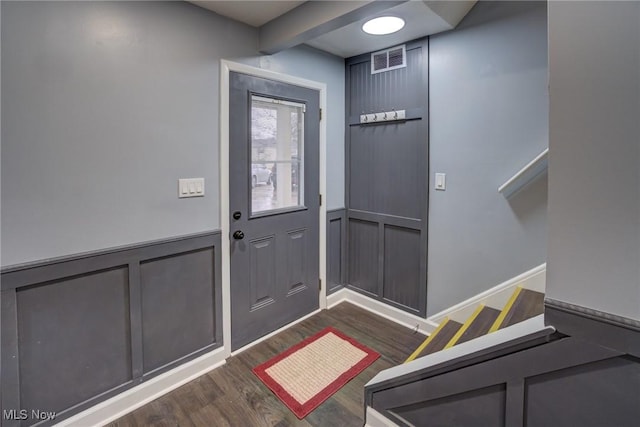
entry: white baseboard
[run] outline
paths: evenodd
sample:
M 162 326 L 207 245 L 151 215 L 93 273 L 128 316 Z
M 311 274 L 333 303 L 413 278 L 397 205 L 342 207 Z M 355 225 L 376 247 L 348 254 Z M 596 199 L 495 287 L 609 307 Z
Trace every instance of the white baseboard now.
M 367 406 L 366 410 L 366 414 L 365 427 L 398 427 L 398 425 L 387 418 L 371 407 Z
M 348 289 L 344 288 L 341 289 L 327 296 L 327 309 L 329 309 L 333 307 L 346 300 L 347 300 L 348 296 Z
M 225 364 L 224 349 L 219 348 L 160 375 L 113 397 L 56 424 L 59 427 L 75 426 L 73 427 L 102 426 L 111 422 L 144 405 L 216 368 Z
M 479 304 L 483 304 L 496 309 L 501 310 L 507 302 L 514 290 L 517 286 L 543 293 L 545 292 L 546 274 L 546 262 L 528 271 L 470 298 L 431 316 L 426 319 L 432 323 L 439 324 L 446 318 L 462 323 L 471 315 Z
M 330 308 L 342 302 L 346 301 L 371 312 L 381 317 L 388 319 L 405 327 L 422 333 L 426 335 L 430 334 L 438 325 L 424 318 L 411 314 L 359 293 L 346 288 L 344 288 L 330 295 L 327 299 L 327 307 Z

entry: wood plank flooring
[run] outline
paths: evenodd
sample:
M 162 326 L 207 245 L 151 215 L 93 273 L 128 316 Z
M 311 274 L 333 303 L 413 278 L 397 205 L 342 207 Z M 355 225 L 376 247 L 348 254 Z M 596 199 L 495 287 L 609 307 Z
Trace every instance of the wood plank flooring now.
M 362 426 L 364 422 L 364 385 L 379 371 L 402 363 L 426 337 L 351 304 L 344 302 L 329 310 L 325 310 L 234 357 L 229 358 L 226 364 L 111 423 L 108 427 L 177 426 L 236 426 L 240 427 L 265 426 Z M 250 371 L 253 367 L 271 358 L 307 337 L 318 332 L 328 326 L 332 326 L 380 353 L 380 358 L 301 421 Z

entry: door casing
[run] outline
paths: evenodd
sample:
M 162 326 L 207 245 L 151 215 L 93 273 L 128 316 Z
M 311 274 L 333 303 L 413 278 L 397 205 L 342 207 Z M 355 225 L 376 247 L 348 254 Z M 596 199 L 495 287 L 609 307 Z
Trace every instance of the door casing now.
M 322 116 L 319 126 L 319 185 L 322 198 L 319 215 L 319 262 L 321 285 L 319 296 L 319 310 L 326 308 L 327 295 L 326 280 L 326 118 L 326 84 L 310 80 L 258 68 L 226 60 L 221 60 L 220 83 L 220 113 L 219 117 L 220 145 L 220 217 L 222 236 L 222 277 L 223 341 L 225 357 L 231 356 L 231 285 L 230 262 L 230 232 L 229 199 L 230 194 L 229 181 L 229 73 L 232 71 L 308 88 L 319 91 Z M 278 330 L 259 339 L 232 353 L 236 354 L 257 343 L 274 335 Z

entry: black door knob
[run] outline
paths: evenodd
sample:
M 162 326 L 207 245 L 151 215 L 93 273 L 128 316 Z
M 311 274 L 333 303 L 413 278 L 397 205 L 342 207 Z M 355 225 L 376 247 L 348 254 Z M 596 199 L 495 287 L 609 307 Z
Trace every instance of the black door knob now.
M 238 230 L 233 233 L 233 238 L 237 240 L 240 240 L 244 238 L 244 233 L 242 231 Z

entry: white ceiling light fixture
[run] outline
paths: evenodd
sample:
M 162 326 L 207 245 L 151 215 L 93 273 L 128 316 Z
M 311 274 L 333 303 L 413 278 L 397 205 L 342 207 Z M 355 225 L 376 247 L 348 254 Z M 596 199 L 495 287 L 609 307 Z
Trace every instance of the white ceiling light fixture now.
M 405 25 L 405 21 L 401 18 L 393 16 L 382 16 L 370 20 L 365 23 L 362 27 L 362 29 L 365 33 L 373 35 L 382 35 L 391 34 L 396 32 L 402 29 Z

